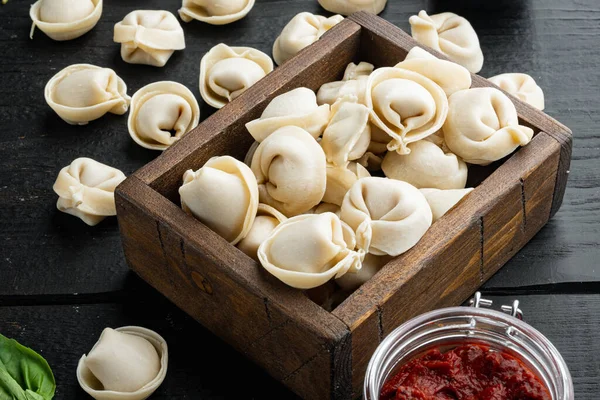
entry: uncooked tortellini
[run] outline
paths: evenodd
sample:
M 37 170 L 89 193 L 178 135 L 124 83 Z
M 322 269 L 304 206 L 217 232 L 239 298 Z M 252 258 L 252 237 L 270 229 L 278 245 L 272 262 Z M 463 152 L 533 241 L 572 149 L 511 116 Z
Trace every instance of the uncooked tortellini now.
M 442 88 L 430 79 L 415 72 L 398 68 L 389 67 L 376 69 L 370 76 L 367 84 L 366 99 L 366 105 L 372 109 L 372 122 L 389 135 L 391 139 L 387 147 L 389 151 L 396 151 L 401 154 L 406 154 L 410 151 L 407 147 L 408 144 L 424 138 L 432 134 L 441 128 L 448 112 L 448 99 Z
M 261 117 L 246 124 L 246 127 L 256 141 L 261 142 L 268 136 L 279 128 L 286 126 L 297 126 L 309 132 L 314 138 L 318 138 L 323 132 L 329 120 L 330 114 L 330 109 L 329 105 L 324 105 L 318 106 L 314 92 L 308 88 L 300 87 L 275 97 L 264 110 Z
M 99 118 L 108 112 L 120 115 L 126 113 L 131 99 L 127 94 L 127 87 L 123 80 L 111 69 L 103 68 L 88 64 L 74 64 L 63 69 L 48 81 L 44 91 L 46 103 L 64 120 L 70 124 L 84 125 L 91 121 Z
M 424 51 L 418 47 L 414 47 L 408 54 L 405 60 L 397 64 L 395 68 L 401 68 L 413 71 L 425 76 L 433 81 L 441 87 L 448 96 L 457 91 L 470 88 L 471 84 L 471 74 L 467 69 L 458 64 L 445 60 L 441 60 L 426 51 L 427 56 L 422 55 Z
M 164 150 L 178 140 L 185 134 L 197 126 L 200 118 L 200 112 L 198 104 L 192 92 L 184 86 L 176 82 L 168 81 L 163 81 L 150 84 L 140 89 L 132 96 L 131 109 L 128 120 L 128 126 L 129 132 L 134 141 L 143 147 L 156 150 Z
M 442 149 L 432 142 L 425 140 L 420 141 L 409 144 L 410 153 L 406 155 L 400 155 L 395 152 L 388 152 L 383 161 L 382 165 L 382 169 L 387 177 L 407 182 L 418 188 L 461 189 L 465 187 L 468 172 L 467 165 L 453 153 L 445 153 Z
M 376 256 L 372 254 L 366 254 L 362 263 L 362 268 L 356 271 L 349 272 L 334 281 L 343 289 L 348 290 L 355 290 L 370 279 L 386 264 L 393 258 L 390 256 Z
M 349 225 L 356 233 L 357 245 L 372 254 L 396 256 L 405 252 L 414 246 L 421 238 L 429 228 L 432 222 L 432 212 L 423 194 L 415 187 L 405 182 L 385 178 L 371 177 L 357 180 L 345 197 L 341 209 L 341 219 Z
M 338 167 L 331 165 L 327 165 L 327 185 L 325 193 L 322 200 L 324 202 L 341 206 L 345 195 L 355 182 L 359 179 L 372 176 L 363 166 L 356 162 L 350 162 L 347 167 Z
M 430 47 L 442 53 L 455 62 L 465 67 L 471 72 L 476 73 L 480 71 L 482 67 L 484 59 L 477 34 L 469 22 L 464 18 L 458 15 L 448 12 L 433 15 L 429 16 L 423 9 L 418 15 L 414 15 L 410 17 L 411 30 L 413 38 L 420 43 Z
M 183 50 L 185 46 L 184 32 L 177 19 L 172 13 L 162 10 L 138 10 L 130 13 L 121 21 L 115 24 L 113 40 L 121 45 L 121 56 L 124 61 L 133 64 L 145 64 L 160 67 L 165 65 L 175 50 Z
M 365 104 L 365 97 L 367 81 L 374 68 L 372 64 L 365 62 L 361 62 L 357 65 L 351 62 L 347 67 L 342 80 L 323 84 L 317 92 L 317 100 L 318 104 L 334 104 L 338 99 L 347 95 L 353 95 L 357 97 L 360 104 Z
M 508 97 L 499 90 L 494 88 L 475 88 L 460 91 L 453 94 L 449 99 L 449 113 L 443 128 L 444 138 L 451 151 L 468 163 L 485 165 L 509 155 L 516 149 L 529 143 L 533 135 L 533 130 L 528 127 L 519 125 L 518 116 L 514 105 Z
M 148 329 L 135 326 L 128 326 L 115 329 L 105 328 L 98 341 L 87 355 L 83 355 L 79 361 L 77 368 L 77 378 L 80 385 L 88 394 L 97 400 L 143 400 L 150 396 L 160 385 L 166 376 L 168 365 L 168 348 L 165 340 L 158 334 Z
M 328 11 L 344 15 L 349 15 L 355 12 L 362 11 L 366 11 L 375 14 L 379 14 L 385 7 L 387 0 L 318 0 L 320 5 Z
M 98 22 L 102 14 L 103 0 L 39 0 L 30 7 L 30 16 L 33 22 L 30 35 L 32 39 L 36 26 L 52 39 L 58 41 L 70 40 L 81 36 L 91 30 Z
M 303 213 L 320 203 L 326 189 L 326 164 L 325 155 L 317 142 L 309 133 L 302 129 L 294 126 L 286 126 L 276 131 L 269 136 L 259 145 L 254 154 L 251 166 L 259 186 L 260 202 L 273 206 L 288 217 Z
M 245 238 L 240 241 L 237 245 L 238 248 L 250 257 L 258 261 L 258 257 L 257 252 L 259 247 L 279 224 L 288 219 L 285 216 L 272 207 L 265 204 L 259 204 L 256 217 L 251 228 Z
M 232 23 L 245 17 L 254 6 L 255 0 L 183 0 L 182 4 L 182 8 L 178 11 L 181 18 L 184 22 L 189 22 L 194 19 L 214 25 L 222 25 Z
M 531 76 L 523 73 L 505 73 L 489 78 L 490 81 L 498 86 L 502 89 L 521 100 L 541 110 L 545 108 L 544 95 L 542 90 Z
M 206 103 L 216 108 L 221 108 L 229 102 L 235 99 L 255 83 L 273 70 L 273 63 L 269 56 L 258 50 L 248 47 L 230 47 L 222 43 L 212 48 L 202 59 L 200 66 L 200 93 Z
M 364 105 L 357 103 L 357 97 L 350 95 L 338 100 L 331 108 L 332 117 L 323 134 L 323 137 L 320 143 L 325 153 L 328 162 L 336 166 L 345 167 L 350 160 L 356 160 L 362 157 L 365 153 L 371 142 L 371 131 L 369 121 L 370 110 Z
M 280 35 L 276 40 L 273 47 L 273 57 L 276 63 L 280 65 L 295 55 L 303 49 L 318 40 L 324 33 L 343 20 L 342 15 L 335 15 L 329 18 L 307 12 L 301 12 L 292 18 L 288 24 L 283 29 Z
M 258 190 L 256 180 L 250 168 L 243 163 L 229 156 L 212 157 L 203 167 L 196 171 L 188 170 L 183 176 L 183 184 L 179 189 L 182 207 L 185 212 L 192 215 L 232 244 L 235 245 L 247 235 L 256 217 L 258 205 Z
M 457 189 L 443 190 L 432 188 L 425 188 L 420 190 L 427 200 L 432 211 L 433 218 L 433 222 L 435 222 L 445 214 L 469 193 L 474 190 L 473 188 Z
M 281 223 L 261 245 L 258 251 L 258 258 L 265 269 L 283 282 L 290 286 L 301 289 L 309 289 L 322 285 L 334 277 L 338 278 L 348 272 L 360 269 L 364 251 L 355 251 L 355 242 L 354 233 L 348 226 L 341 222 L 338 216 L 330 212 L 321 214 L 300 215 Z
M 115 188 L 127 177 L 119 170 L 101 163 L 89 158 L 78 158 L 69 165 L 61 170 L 54 184 L 53 189 L 59 196 L 57 206 L 58 210 L 78 217 L 91 226 L 96 225 L 106 217 L 116 215 L 114 195 Z

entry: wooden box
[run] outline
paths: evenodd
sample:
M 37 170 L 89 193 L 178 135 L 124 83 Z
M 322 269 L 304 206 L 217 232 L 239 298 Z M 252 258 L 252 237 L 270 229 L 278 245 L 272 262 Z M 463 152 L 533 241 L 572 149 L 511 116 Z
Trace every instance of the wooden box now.
M 127 179 L 116 191 L 117 212 L 125 254 L 131 269 L 206 327 L 258 364 L 300 396 L 307 399 L 351 399 L 361 395 L 364 374 L 370 357 L 382 339 L 401 323 L 418 314 L 437 308 L 461 304 L 532 238 L 560 206 L 565 188 L 570 160 L 572 135 L 568 129 L 543 113 L 512 97 L 522 121 L 537 133 L 531 143 L 504 160 L 485 168 L 473 166 L 470 170 L 470 183 L 478 186 L 458 206 L 434 224 L 414 248 L 389 263 L 375 276 L 330 312 L 316 304 L 302 291 L 288 287 L 270 275 L 258 264 L 202 224 L 181 210 L 178 191 L 185 170 L 199 168 L 212 156 L 229 154 L 242 160 L 253 140 L 243 125 L 258 116 L 273 97 L 297 87 L 304 86 L 316 90 L 324 83 L 340 79 L 348 62 L 368 61 L 378 66 L 392 66 L 403 59 L 416 42 L 400 29 L 374 15 L 357 13 L 343 21 L 314 44 L 264 78 L 236 100 L 213 115 L 160 156 Z M 486 79 L 473 75 L 473 87 L 492 86 Z

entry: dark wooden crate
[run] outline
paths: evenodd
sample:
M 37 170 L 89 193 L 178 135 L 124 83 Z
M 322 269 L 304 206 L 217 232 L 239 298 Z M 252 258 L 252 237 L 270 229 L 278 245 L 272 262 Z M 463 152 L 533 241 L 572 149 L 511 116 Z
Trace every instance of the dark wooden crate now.
M 340 79 L 348 62 L 367 61 L 378 66 L 391 66 L 404 59 L 408 51 L 417 44 L 409 35 L 382 19 L 368 13 L 357 13 L 343 21 L 314 44 L 264 78 L 237 99 L 209 118 L 156 159 L 125 180 L 116 190 L 117 212 L 125 254 L 131 269 L 210 330 L 250 358 L 304 399 L 350 399 L 360 396 L 367 363 L 380 341 L 397 326 L 411 317 L 436 308 L 461 304 L 531 239 L 559 208 L 564 194 L 570 161 L 572 136 L 568 129 L 542 112 L 513 97 L 521 122 L 533 128 L 536 134 L 531 143 L 503 161 L 487 167 L 471 167 L 469 180 L 478 187 L 449 213 L 435 223 L 415 247 L 390 262 L 376 275 L 332 311 L 327 311 L 308 298 L 305 292 L 288 287 L 270 275 L 258 264 L 202 224 L 181 210 L 177 191 L 186 169 L 198 169 L 212 156 L 228 154 L 242 159 L 253 140 L 243 125 L 258 116 L 273 97 L 300 86 L 316 90 L 324 83 Z M 473 87 L 495 86 L 483 78 L 473 75 Z M 430 49 L 437 57 L 445 57 Z

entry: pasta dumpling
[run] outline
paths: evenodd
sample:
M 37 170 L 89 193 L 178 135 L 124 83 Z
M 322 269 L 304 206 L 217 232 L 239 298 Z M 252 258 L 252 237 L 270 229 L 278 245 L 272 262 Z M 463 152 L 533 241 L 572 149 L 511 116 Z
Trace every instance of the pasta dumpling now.
M 448 113 L 448 99 L 441 87 L 428 78 L 415 72 L 398 68 L 388 67 L 378 69 L 371 74 L 367 82 L 366 101 L 367 107 L 372 108 L 371 121 L 391 137 L 391 141 L 387 144 L 388 151 L 396 151 L 401 154 L 406 154 L 410 151 L 406 145 L 424 138 L 432 134 L 441 128 Z
M 442 60 L 426 52 L 430 57 L 421 55 L 423 50 L 418 47 L 414 47 L 408 54 L 405 60 L 397 64 L 395 67 L 404 69 L 416 72 L 430 79 L 441 87 L 448 96 L 459 90 L 468 89 L 471 85 L 471 74 L 467 69 L 458 64 L 446 60 Z
M 160 67 L 164 66 L 176 50 L 183 50 L 185 46 L 184 32 L 175 16 L 171 12 L 162 10 L 137 10 L 130 13 L 121 21 L 115 24 L 113 40 L 117 43 L 121 43 L 121 57 L 125 62 L 133 64 L 145 64 Z
M 396 256 L 405 252 L 414 246 L 428 230 L 432 222 L 432 212 L 424 196 L 418 189 L 406 182 L 376 177 L 368 177 L 356 181 L 344 198 L 341 209 L 341 219 L 349 225 L 356 233 L 356 238 L 359 248 L 363 248 L 369 253 L 380 256 L 387 255 Z
M 30 7 L 30 16 L 33 22 L 30 33 L 30 38 L 32 38 L 36 27 L 42 31 L 53 40 L 62 41 L 74 39 L 83 35 L 95 27 L 102 14 L 103 0 L 39 0 Z
M 260 202 L 270 205 L 289 217 L 303 213 L 320 203 L 325 192 L 327 179 L 325 154 L 315 139 L 307 132 L 299 127 L 287 126 L 276 131 L 269 136 L 259 145 L 254 154 L 251 166 L 259 186 Z
M 323 202 L 334 204 L 341 207 L 345 195 L 355 182 L 359 179 L 371 176 L 367 169 L 358 163 L 356 162 L 350 162 L 347 167 L 337 167 L 332 165 L 328 165 L 326 170 L 327 174 L 327 185 L 325 193 L 322 199 Z
M 70 124 L 84 125 L 91 121 L 99 118 L 108 112 L 121 115 L 127 112 L 131 98 L 127 94 L 127 87 L 123 80 L 111 69 L 103 68 L 88 64 L 74 64 L 63 69 L 48 81 L 44 91 L 45 99 L 49 106 L 65 121 Z
M 128 120 L 128 130 L 133 140 L 141 146 L 149 149 L 164 150 L 178 140 L 185 134 L 197 126 L 199 122 L 200 114 L 199 106 L 192 92 L 184 86 L 176 82 L 168 81 L 163 81 L 150 84 L 140 89 L 132 96 L 131 109 Z
M 330 203 L 323 202 L 318 205 L 312 209 L 312 213 L 315 214 L 322 214 L 328 212 L 334 213 L 335 214 L 339 217 L 341 213 L 341 207 L 338 205 Z
M 89 158 L 77 158 L 70 165 L 61 169 L 52 189 L 59 195 L 57 210 L 70 214 L 79 218 L 87 224 L 93 226 L 99 223 L 107 216 L 116 216 L 116 210 L 114 196 L 115 188 L 127 177 L 119 170 Z
M 183 177 L 183 184 L 179 189 L 182 207 L 185 212 L 195 217 L 218 234 L 234 245 L 241 241 L 251 229 L 257 213 L 259 196 L 256 180 L 250 168 L 243 163 L 229 156 L 212 157 L 198 171 L 188 170 Z
M 466 163 L 459 158 L 454 153 L 445 152 L 435 144 L 426 140 L 422 140 L 408 145 L 410 153 L 406 155 L 400 155 L 395 152 L 389 152 L 385 157 L 382 164 L 382 169 L 387 177 L 407 182 L 418 188 L 461 189 L 465 187 L 468 171 Z
M 356 271 L 349 272 L 334 280 L 343 290 L 355 290 L 370 279 L 386 264 L 394 257 L 388 256 L 378 256 L 371 254 L 366 254 L 362 263 L 362 268 Z
M 257 252 L 260 245 L 280 223 L 284 222 L 287 218 L 274 208 L 265 204 L 258 204 L 257 215 L 251 228 L 245 238 L 242 239 L 237 245 L 238 248 L 250 257 L 258 261 L 258 257 Z
M 328 11 L 344 15 L 349 15 L 355 12 L 362 11 L 366 11 L 375 14 L 381 13 L 385 7 L 387 0 L 318 0 L 319 4 Z
M 303 49 L 318 40 L 323 34 L 343 20 L 342 15 L 335 15 L 329 18 L 307 12 L 301 12 L 292 18 L 288 24 L 283 29 L 273 46 L 273 57 L 276 63 L 280 65 L 294 56 Z
M 225 105 L 239 96 L 255 83 L 273 70 L 273 63 L 269 56 L 258 50 L 248 47 L 230 47 L 222 43 L 212 48 L 202 59 L 200 66 L 200 93 L 206 103 L 216 108 L 221 108 Z
M 483 65 L 484 58 L 481 49 L 478 37 L 475 31 L 467 19 L 453 13 L 446 12 L 429 16 L 423 9 L 416 15 L 411 16 L 409 20 L 411 27 L 412 36 L 418 42 L 444 54 L 453 61 L 465 67 L 471 72 L 476 73 L 480 71 Z
M 289 286 L 301 289 L 309 289 L 322 285 L 334 277 L 339 277 L 350 271 L 361 269 L 361 261 L 364 256 L 364 250 L 355 251 L 355 245 L 354 232 L 333 213 L 327 212 L 322 214 L 315 214 L 301 215 L 291 218 L 280 224 L 260 246 L 258 252 L 258 257 L 263 267 L 270 273 Z
M 158 334 L 145 328 L 134 326 L 128 326 L 115 329 L 105 328 L 98 341 L 87 355 L 83 355 L 79 361 L 77 368 L 77 378 L 80 385 L 89 395 L 98 400 L 143 400 L 150 396 L 163 382 L 167 372 L 168 362 L 168 348 L 165 340 Z
M 373 72 L 374 68 L 372 64 L 365 62 L 361 62 L 357 65 L 351 62 L 347 67 L 342 80 L 323 84 L 317 92 L 317 100 L 318 104 L 334 104 L 338 99 L 347 95 L 353 95 L 357 97 L 360 104 L 365 104 L 365 97 L 367 82 L 369 75 Z
M 509 155 L 516 149 L 529 143 L 533 136 L 533 130 L 528 127 L 519 125 L 518 116 L 514 105 L 508 97 L 499 90 L 494 88 L 475 88 L 455 92 L 449 99 L 449 113 L 443 127 L 444 139 L 450 150 L 468 163 L 485 165 Z
M 455 189 L 443 190 L 432 188 L 424 188 L 419 190 L 425 197 L 432 211 L 433 218 L 433 222 L 437 221 L 441 217 L 457 204 L 468 194 L 474 190 L 473 188 Z
M 300 87 L 275 97 L 264 110 L 261 117 L 246 124 L 246 128 L 257 142 L 262 142 L 265 138 L 278 129 L 285 126 L 296 126 L 305 130 L 317 139 L 323 132 L 329 120 L 330 114 L 330 109 L 329 105 L 324 105 L 318 106 L 314 92 L 308 88 Z
M 255 4 L 255 0 L 183 0 L 182 4 L 182 8 L 178 11 L 181 19 L 185 22 L 189 22 L 194 19 L 214 25 L 222 25 L 234 22 L 243 18 L 248 14 Z
M 352 95 L 341 97 L 331 108 L 331 119 L 324 132 L 323 137 L 320 143 L 325 153 L 327 161 L 332 164 L 339 167 L 345 167 L 350 160 L 355 160 L 361 158 L 367 150 L 371 141 L 371 131 L 369 121 L 370 110 L 364 105 L 357 103 L 358 98 Z
M 504 73 L 487 79 L 507 92 L 521 100 L 541 110 L 545 109 L 544 95 L 542 90 L 531 76 L 523 73 Z

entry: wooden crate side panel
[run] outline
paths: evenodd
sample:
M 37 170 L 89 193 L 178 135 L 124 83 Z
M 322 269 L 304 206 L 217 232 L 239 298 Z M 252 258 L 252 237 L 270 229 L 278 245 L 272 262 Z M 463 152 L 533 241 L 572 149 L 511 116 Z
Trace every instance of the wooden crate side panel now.
M 187 134 L 155 160 L 136 172 L 136 176 L 164 195 L 173 200 L 178 198 L 177 189 L 181 183 L 183 173 L 188 169 L 197 169 L 213 156 L 228 154 L 241 160 L 254 140 L 245 127 L 246 123 L 259 117 L 263 110 L 273 97 L 298 87 L 307 87 L 316 91 L 322 84 L 340 79 L 347 65 L 357 55 L 360 38 L 360 26 L 349 20 L 345 20 L 328 32 L 318 41 L 304 50 L 255 84 L 240 96 L 207 119 L 194 130 Z
M 233 251 L 220 252 L 222 258 L 215 258 L 203 249 L 197 249 L 193 240 L 189 241 L 168 222 L 162 221 L 155 215 L 143 211 L 126 194 L 136 180 L 132 179 L 117 191 L 117 205 L 125 252 L 131 268 L 155 288 L 217 335 L 245 354 L 304 398 L 317 399 L 329 398 L 335 385 L 350 385 L 350 362 L 340 362 L 339 352 L 350 354 L 349 345 L 345 353 L 343 343 L 348 340 L 349 331 L 345 325 L 309 300 L 300 292 L 286 287 L 282 290 L 275 288 L 269 294 L 259 290 L 253 280 L 262 279 L 257 265 L 249 259 L 240 258 L 251 264 L 254 274 L 247 274 L 241 281 L 224 267 L 245 269 Z M 266 274 L 264 286 L 284 286 L 279 282 Z M 145 191 L 147 201 L 154 201 L 151 194 L 160 195 L 138 181 Z M 347 383 L 339 380 L 344 367 L 347 372 Z M 340 369 L 335 376 L 332 372 L 334 364 Z M 278 298 L 271 295 L 276 292 L 282 295 Z M 163 214 L 170 214 L 167 208 Z M 173 204 L 164 199 L 165 204 Z

